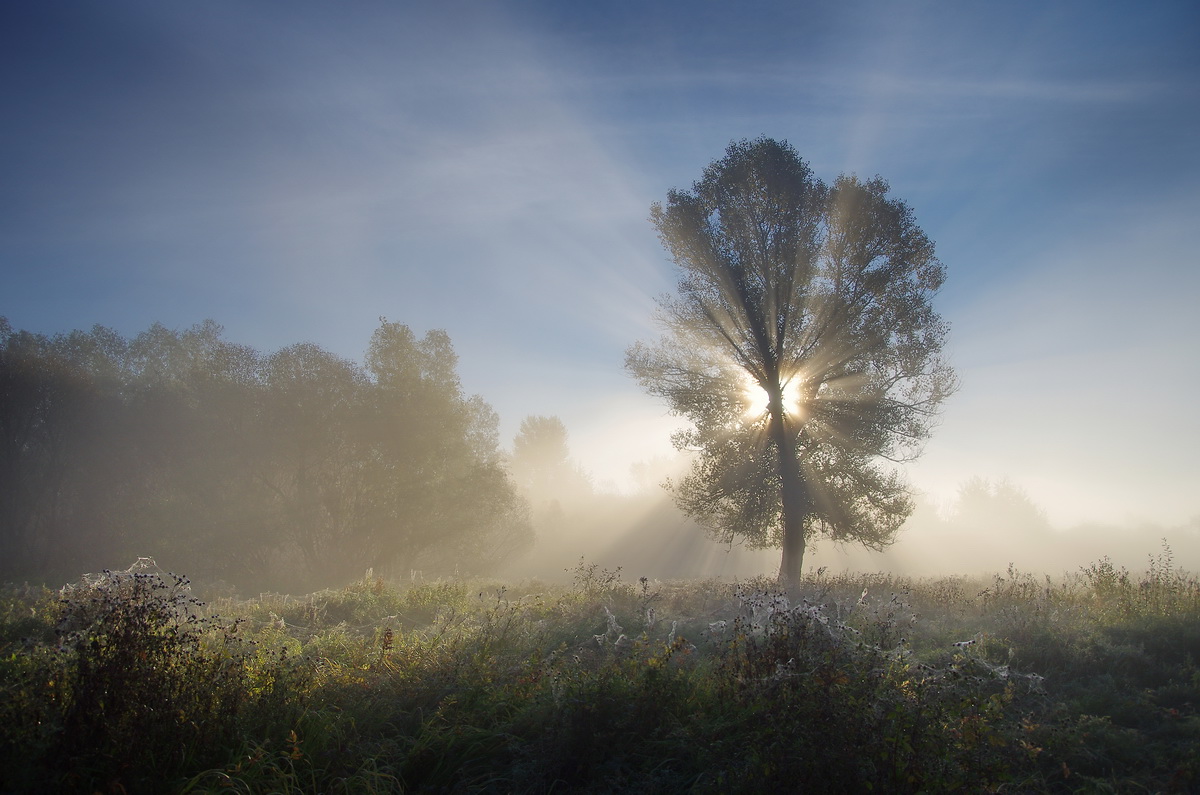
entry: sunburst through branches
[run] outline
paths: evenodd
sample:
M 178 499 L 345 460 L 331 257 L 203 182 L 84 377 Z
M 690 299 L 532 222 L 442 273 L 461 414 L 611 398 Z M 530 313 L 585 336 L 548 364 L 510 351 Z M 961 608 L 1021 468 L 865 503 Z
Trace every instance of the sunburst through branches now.
M 765 418 L 768 414 L 770 397 L 768 392 L 755 380 L 747 374 L 742 387 L 742 398 L 745 419 L 752 423 Z M 783 410 L 786 415 L 795 415 L 799 413 L 802 404 L 801 381 L 798 377 L 794 377 L 783 384 Z

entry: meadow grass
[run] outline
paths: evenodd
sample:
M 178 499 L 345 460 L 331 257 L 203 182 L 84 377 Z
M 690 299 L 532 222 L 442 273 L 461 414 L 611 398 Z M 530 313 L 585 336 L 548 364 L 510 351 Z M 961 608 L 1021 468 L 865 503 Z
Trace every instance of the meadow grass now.
M 295 598 L 266 594 L 251 600 L 196 601 L 185 579 L 145 569 L 91 576 L 60 591 L 9 587 L 0 601 L 0 790 L 8 792 L 654 792 L 1190 792 L 1200 787 L 1200 581 L 1174 566 L 1167 548 L 1137 575 L 1100 560 L 1056 579 L 1011 570 L 988 579 L 810 574 L 799 591 L 783 594 L 769 580 L 650 582 L 580 561 L 570 585 L 461 580 L 397 584 L 369 576 L 344 588 Z

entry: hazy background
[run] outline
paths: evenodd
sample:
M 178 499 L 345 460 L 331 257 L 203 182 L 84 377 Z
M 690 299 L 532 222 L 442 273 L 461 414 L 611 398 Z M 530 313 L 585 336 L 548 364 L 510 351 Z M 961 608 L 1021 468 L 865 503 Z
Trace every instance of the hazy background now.
M 102 323 L 130 336 L 158 321 L 177 329 L 215 318 L 228 339 L 268 351 L 304 340 L 359 360 L 381 315 L 417 330 L 446 329 L 458 354 L 463 387 L 493 404 L 509 441 L 526 415 L 559 416 L 570 433 L 570 454 L 599 490 L 626 494 L 621 517 L 562 524 L 561 555 L 607 556 L 630 571 L 650 558 L 628 535 L 648 526 L 691 531 L 658 497 L 630 497 L 670 469 L 672 419 L 622 372 L 623 351 L 635 339 L 653 337 L 653 297 L 672 288 L 673 270 L 645 217 L 672 186 L 687 187 L 732 139 L 764 134 L 791 142 L 827 182 L 841 172 L 884 176 L 912 206 L 950 272 L 938 305 L 953 327 L 949 352 L 963 383 L 911 478 L 925 504 L 885 561 L 824 548 L 813 565 L 1000 570 L 1010 561 L 1051 572 L 1108 553 L 1137 565 L 1167 535 L 1184 566 L 1200 567 L 1199 422 L 1193 406 L 1200 383 L 1199 248 L 1200 9 L 1193 3 L 612 3 L 118 2 L 9 3 L 0 8 L 0 311 L 15 327 L 48 334 Z M 972 479 L 992 501 L 965 513 L 959 491 Z M 663 540 L 662 560 L 681 560 L 690 543 Z M 773 554 L 737 566 L 777 567 Z M 730 568 L 729 555 L 704 565 Z

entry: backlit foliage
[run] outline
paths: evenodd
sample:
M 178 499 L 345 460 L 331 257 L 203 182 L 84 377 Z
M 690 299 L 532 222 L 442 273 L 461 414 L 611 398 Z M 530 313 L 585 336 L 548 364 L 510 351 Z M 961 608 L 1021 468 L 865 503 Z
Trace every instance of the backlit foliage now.
M 946 272 L 907 204 L 889 195 L 887 182 L 844 175 L 826 186 L 788 144 L 761 138 L 731 143 L 722 159 L 713 162 L 689 191 L 671 190 L 665 203 L 653 205 L 651 218 L 679 271 L 675 294 L 660 299 L 661 340 L 629 348 L 626 366 L 643 386 L 691 424 L 674 438 L 677 447 L 696 452 L 694 469 L 674 487 L 679 507 L 727 540 L 739 535 L 753 545 L 783 547 L 782 579 L 795 585 L 800 575 L 806 539 L 818 534 L 879 549 L 888 544 L 913 507 L 896 464 L 918 456 L 935 423 L 940 405 L 955 387 L 954 373 L 940 355 L 948 330 L 930 302 Z

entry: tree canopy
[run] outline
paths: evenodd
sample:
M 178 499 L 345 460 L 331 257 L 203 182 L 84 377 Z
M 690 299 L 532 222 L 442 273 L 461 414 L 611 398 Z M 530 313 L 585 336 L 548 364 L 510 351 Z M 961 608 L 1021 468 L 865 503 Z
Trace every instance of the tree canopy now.
M 941 354 L 948 328 L 931 306 L 946 272 L 907 204 L 890 196 L 886 181 L 842 175 L 826 186 L 788 143 L 765 138 L 732 142 L 689 191 L 671 190 L 665 204 L 653 204 L 651 218 L 679 271 L 676 292 L 660 299 L 661 340 L 629 348 L 626 366 L 648 392 L 665 399 L 673 412 L 691 421 L 673 442 L 697 453 L 691 473 L 672 485 L 679 507 L 729 541 L 739 536 L 755 547 L 782 546 L 781 580 L 792 584 L 800 578 L 806 543 L 818 534 L 879 548 L 889 544 L 913 506 L 898 464 L 919 455 L 936 422 L 938 408 L 955 387 L 954 373 Z
M 511 470 L 517 485 L 525 491 L 535 503 L 551 500 L 576 499 L 591 492 L 591 485 L 587 477 L 570 457 L 567 428 L 557 416 L 531 416 L 524 418 L 514 439 L 511 460 Z
M 403 324 L 381 321 L 362 366 L 305 342 L 266 354 L 226 341 L 219 326 L 211 321 L 180 332 L 156 325 L 129 340 L 104 327 L 48 337 L 14 330 L 0 317 L 0 541 L 6 553 L 0 561 L 0 575 L 14 579 L 74 578 L 82 571 L 121 566 L 142 555 L 168 566 L 250 587 L 309 588 L 345 581 L 371 567 L 378 573 L 483 571 L 532 541 L 527 508 L 509 479 L 499 449 L 498 416 L 481 398 L 463 395 L 450 338 L 439 330 L 419 338 Z

